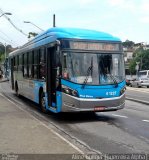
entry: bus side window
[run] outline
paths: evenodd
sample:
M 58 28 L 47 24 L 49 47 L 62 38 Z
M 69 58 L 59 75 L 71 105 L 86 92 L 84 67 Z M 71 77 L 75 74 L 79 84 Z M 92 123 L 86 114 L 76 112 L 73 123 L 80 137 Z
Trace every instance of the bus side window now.
M 25 53 L 24 56 L 24 77 L 26 77 L 27 79 L 28 75 L 28 53 Z
M 39 51 L 39 79 L 45 79 L 46 73 L 46 69 L 45 66 L 46 68 L 46 64 L 45 60 L 46 62 L 45 53 L 45 48 L 41 48 Z
M 14 59 L 14 71 L 18 71 L 18 56 L 15 56 Z
M 15 68 L 16 64 L 16 60 L 15 62 L 16 57 L 13 58 L 13 63 L 14 71 L 16 71 L 16 66 Z
M 31 71 L 31 75 L 33 79 L 34 76 L 34 51 L 32 51 L 32 60 Z
M 32 59 L 33 61 L 32 54 L 33 56 L 32 52 L 29 52 L 28 59 L 29 57 L 28 62 L 29 74 L 29 78 L 32 78 Z
M 19 54 L 17 57 L 17 70 L 19 70 L 19 62 L 20 64 L 19 59 Z
M 23 71 L 21 70 L 22 64 L 22 55 L 19 55 L 19 60 L 18 71 Z
M 37 50 L 34 51 L 33 64 L 33 76 L 36 80 L 38 77 L 38 54 Z

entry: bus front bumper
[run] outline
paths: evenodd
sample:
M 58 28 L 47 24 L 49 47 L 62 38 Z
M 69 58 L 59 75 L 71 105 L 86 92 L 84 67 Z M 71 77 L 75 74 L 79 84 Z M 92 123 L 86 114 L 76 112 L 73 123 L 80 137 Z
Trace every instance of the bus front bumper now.
M 62 107 L 61 111 L 64 112 L 70 112 L 79 111 L 77 112 L 84 111 L 89 111 L 102 112 L 118 110 L 124 108 L 125 104 L 125 93 L 119 97 L 108 98 L 96 99 L 80 98 L 71 96 L 64 93 L 62 93 Z

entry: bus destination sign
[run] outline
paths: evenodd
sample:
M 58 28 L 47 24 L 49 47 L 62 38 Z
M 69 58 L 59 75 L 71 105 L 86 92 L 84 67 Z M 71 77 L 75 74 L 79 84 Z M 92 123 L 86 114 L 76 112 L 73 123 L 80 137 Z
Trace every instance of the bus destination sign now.
M 116 43 L 98 43 L 92 42 L 94 43 L 88 42 L 78 42 L 70 41 L 70 47 L 71 49 L 86 50 L 94 50 L 99 51 L 97 50 L 102 51 L 120 51 L 120 44 Z

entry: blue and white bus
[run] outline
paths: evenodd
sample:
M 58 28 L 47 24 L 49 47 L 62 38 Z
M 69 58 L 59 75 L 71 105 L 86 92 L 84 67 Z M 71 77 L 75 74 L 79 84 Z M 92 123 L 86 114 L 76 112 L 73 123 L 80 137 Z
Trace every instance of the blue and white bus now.
M 17 95 L 22 95 L 39 104 L 43 112 L 50 111 L 57 113 L 60 112 L 83 111 L 92 111 L 96 112 L 105 111 L 113 111 L 124 108 L 125 104 L 125 79 L 123 55 L 122 44 L 119 38 L 113 36 L 107 33 L 84 29 L 68 28 L 60 28 L 56 27 L 47 30 L 34 38 L 34 39 L 24 45 L 17 50 L 10 53 L 9 58 L 11 69 L 11 79 L 12 89 L 14 89 Z

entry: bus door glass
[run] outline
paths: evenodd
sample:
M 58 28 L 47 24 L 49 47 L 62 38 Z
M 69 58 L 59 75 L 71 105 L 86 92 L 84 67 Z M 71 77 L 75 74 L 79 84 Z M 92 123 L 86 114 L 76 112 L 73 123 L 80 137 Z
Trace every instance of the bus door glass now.
M 47 48 L 47 79 L 46 83 L 47 87 L 48 99 L 48 106 L 50 106 L 55 107 L 56 105 L 56 47 L 49 47 L 51 48 Z

